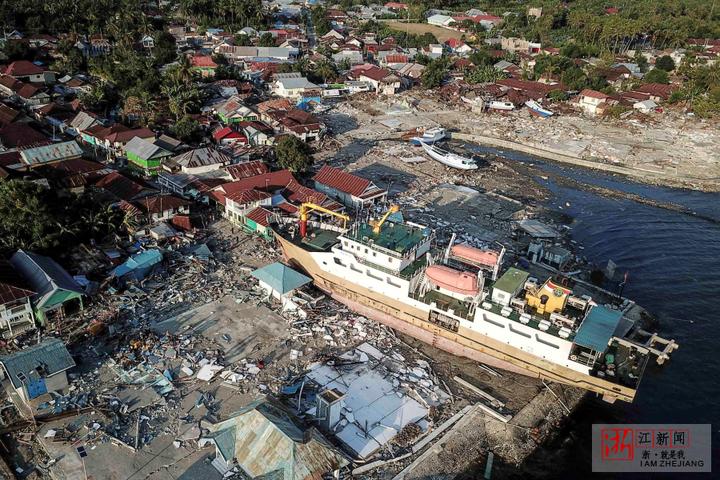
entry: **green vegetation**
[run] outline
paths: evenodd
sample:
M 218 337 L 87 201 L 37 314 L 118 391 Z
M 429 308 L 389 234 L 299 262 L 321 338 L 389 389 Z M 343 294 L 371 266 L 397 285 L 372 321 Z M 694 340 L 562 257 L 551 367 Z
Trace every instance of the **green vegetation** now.
M 43 253 L 61 250 L 91 239 L 100 240 L 107 235 L 115 231 L 122 221 L 122 215 L 106 207 L 91 194 L 87 193 L 80 196 L 72 195 L 60 197 L 56 191 L 33 182 L 18 180 L 0 182 L 0 251 L 7 254 L 21 248 Z
M 465 80 L 469 83 L 473 84 L 482 83 L 495 82 L 506 77 L 505 73 L 496 69 L 491 65 L 482 65 L 472 69 L 472 70 L 465 75 Z
M 643 79 L 643 83 L 654 83 L 669 84 L 669 77 L 668 72 L 664 70 L 659 68 L 655 68 L 644 75 Z
M 660 57 L 656 60 L 655 67 L 659 69 L 663 70 L 667 72 L 672 72 L 675 68 L 675 63 L 671 57 L 667 55 L 663 55 L 665 56 Z
M 428 89 L 435 88 L 441 85 L 448 71 L 449 61 L 447 58 L 442 57 L 430 61 L 423 72 L 421 79 L 422 86 Z
M 280 166 L 293 172 L 302 172 L 307 170 L 312 164 L 312 158 L 310 155 L 310 150 L 308 145 L 296 137 L 291 135 L 284 135 L 277 141 L 275 150 L 277 161 Z

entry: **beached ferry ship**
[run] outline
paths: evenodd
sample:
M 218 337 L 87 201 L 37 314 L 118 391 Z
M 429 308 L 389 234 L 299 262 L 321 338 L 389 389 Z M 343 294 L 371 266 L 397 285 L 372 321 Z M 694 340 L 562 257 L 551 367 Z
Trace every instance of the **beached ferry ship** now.
M 653 357 L 662 364 L 678 344 L 641 330 L 618 309 L 597 303 L 589 296 L 578 296 L 560 279 L 537 280 L 521 269 L 513 267 L 501 270 L 505 250 L 484 250 L 453 242 L 441 249 L 437 244 L 432 228 L 404 220 L 396 206 L 379 219 L 349 224 L 351 218 L 304 203 L 300 220 L 274 217 L 272 227 L 288 263 L 311 276 L 316 286 L 357 312 L 446 351 L 514 372 L 573 385 L 599 394 L 607 401 L 632 401 L 648 361 Z M 311 210 L 319 214 L 316 221 L 310 221 Z

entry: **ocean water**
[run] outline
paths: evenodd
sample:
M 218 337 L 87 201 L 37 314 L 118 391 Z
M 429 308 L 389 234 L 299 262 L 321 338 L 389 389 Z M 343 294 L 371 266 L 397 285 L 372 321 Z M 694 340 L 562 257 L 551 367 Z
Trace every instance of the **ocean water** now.
M 607 198 L 590 192 L 559 186 L 550 180 L 536 179 L 554 193 L 548 205 L 573 217 L 570 234 L 584 249 L 578 252 L 596 265 L 603 266 L 610 260 L 616 263 L 618 272 L 629 272 L 624 294 L 649 310 L 659 321 L 659 333 L 666 338 L 675 339 L 681 346 L 664 366 L 648 366 L 634 403 L 630 405 L 620 402 L 613 405 L 594 400 L 588 402 L 574 414 L 556 441 L 543 447 L 527 464 L 518 478 L 594 478 L 590 466 L 590 427 L 594 423 L 713 423 L 713 451 L 715 470 L 720 471 L 718 448 L 720 444 L 720 194 L 642 185 L 603 173 L 551 164 L 516 152 L 501 152 L 504 157 L 535 164 L 544 171 L 572 178 L 585 183 L 640 195 L 654 200 L 682 205 L 708 218 L 702 218 L 641 204 L 627 199 Z M 720 473 L 713 475 L 676 476 L 673 478 L 720 478 Z M 630 478 L 626 475 L 602 478 Z M 635 474 L 632 478 L 652 478 Z

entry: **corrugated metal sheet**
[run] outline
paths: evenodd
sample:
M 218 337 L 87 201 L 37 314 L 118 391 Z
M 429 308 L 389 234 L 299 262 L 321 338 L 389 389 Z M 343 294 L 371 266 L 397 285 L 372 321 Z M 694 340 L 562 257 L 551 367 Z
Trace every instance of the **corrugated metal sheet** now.
M 74 141 L 64 142 L 26 149 L 21 152 L 21 158 L 26 164 L 31 166 L 44 163 L 80 157 L 83 152 L 80 146 Z
M 229 156 L 213 148 L 205 147 L 191 150 L 180 155 L 173 157 L 173 161 L 182 167 L 191 168 L 214 165 L 226 165 L 232 162 Z
M 370 181 L 325 164 L 321 169 L 313 178 L 316 183 L 320 183 L 341 192 L 347 193 L 354 196 L 359 197 L 363 194 L 370 184 Z
M 574 340 L 576 344 L 590 348 L 598 352 L 603 352 L 607 347 L 609 341 L 623 316 L 621 311 L 612 310 L 599 305 L 593 307 L 587 315 L 580 326 Z
M 312 280 L 306 276 L 294 270 L 279 262 L 275 262 L 252 272 L 252 276 L 265 283 L 281 294 L 285 294 L 293 290 L 311 282 Z
M 56 290 L 64 290 L 82 295 L 84 292 L 71 276 L 57 263 L 53 259 L 32 253 L 19 250 L 11 257 L 10 262 L 15 269 L 27 280 L 31 288 L 37 292 L 38 296 L 43 297 L 53 294 Z
M 215 441 L 219 451 L 228 461 L 234 457 L 245 472 L 254 478 L 277 478 L 287 480 L 321 479 L 323 474 L 331 472 L 347 464 L 347 460 L 338 452 L 334 450 L 316 430 L 305 431 L 295 424 L 289 414 L 283 409 L 266 401 L 251 404 L 233 417 L 212 427 L 210 436 Z M 226 456 L 234 446 L 233 457 Z M 227 431 L 233 433 L 232 439 Z

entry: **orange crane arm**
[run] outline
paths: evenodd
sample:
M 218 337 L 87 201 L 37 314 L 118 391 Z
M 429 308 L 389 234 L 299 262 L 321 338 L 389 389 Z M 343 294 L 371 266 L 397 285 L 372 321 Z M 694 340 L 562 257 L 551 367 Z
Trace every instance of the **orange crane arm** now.
M 316 204 L 309 202 L 301 203 L 299 214 L 300 212 L 300 237 L 305 238 L 307 231 L 308 212 L 313 210 L 325 213 L 334 216 L 343 220 L 343 228 L 345 228 L 347 223 L 352 219 L 347 215 L 333 211 Z
M 397 205 L 392 205 L 379 221 L 378 221 L 373 224 L 373 233 L 379 234 L 382 226 L 391 214 L 398 212 L 401 208 Z

